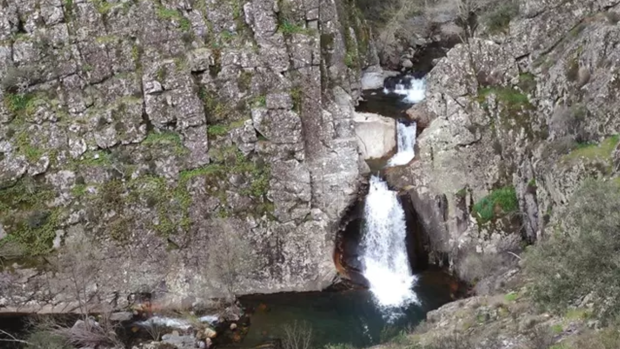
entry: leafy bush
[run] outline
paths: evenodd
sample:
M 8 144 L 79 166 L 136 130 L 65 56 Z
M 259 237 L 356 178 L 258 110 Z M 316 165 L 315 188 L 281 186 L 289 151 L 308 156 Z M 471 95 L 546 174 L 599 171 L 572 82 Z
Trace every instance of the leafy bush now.
M 473 207 L 473 213 L 475 217 L 477 217 L 480 223 L 485 223 L 492 220 L 497 217 L 497 214 L 501 213 L 505 214 L 514 212 L 518 210 L 518 201 L 514 187 L 505 187 L 493 191 L 488 195 L 476 203 Z
M 566 312 L 567 308 L 579 305 L 587 295 L 594 304 L 594 313 L 602 320 L 608 320 L 620 314 L 620 257 L 617 252 L 620 247 L 620 188 L 617 183 L 600 180 L 587 180 L 573 196 L 567 207 L 563 220 L 562 228 L 526 252 L 526 271 L 533 281 L 532 294 L 534 301 L 547 310 L 562 313 Z

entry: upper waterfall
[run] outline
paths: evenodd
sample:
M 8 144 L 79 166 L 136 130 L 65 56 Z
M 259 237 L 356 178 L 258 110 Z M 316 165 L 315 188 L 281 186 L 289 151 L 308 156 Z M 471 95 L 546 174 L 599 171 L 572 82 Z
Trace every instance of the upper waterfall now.
M 407 103 L 418 103 L 424 100 L 426 96 L 426 79 L 424 78 L 417 79 L 411 76 L 399 77 L 397 81 L 390 81 L 386 79 L 383 92 L 386 94 L 393 93 L 404 96 L 403 101 Z
M 370 180 L 370 189 L 365 201 L 364 222 L 364 235 L 362 243 L 363 249 L 362 261 L 363 265 L 363 274 L 370 284 L 370 289 L 379 305 L 385 308 L 395 308 L 404 306 L 418 301 L 417 296 L 412 289 L 417 278 L 412 274 L 408 259 L 406 245 L 406 224 L 404 211 L 397 197 L 397 193 L 389 190 L 387 183 L 373 175 Z

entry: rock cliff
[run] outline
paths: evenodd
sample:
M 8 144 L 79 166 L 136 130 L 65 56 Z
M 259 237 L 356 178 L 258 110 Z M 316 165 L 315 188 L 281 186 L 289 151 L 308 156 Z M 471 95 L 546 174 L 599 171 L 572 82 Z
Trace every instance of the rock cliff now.
M 123 306 L 128 295 L 145 292 L 162 301 L 190 305 L 196 301 L 236 294 L 318 290 L 330 284 L 336 272 L 332 258 L 335 230 L 344 211 L 357 194 L 360 161 L 352 118 L 358 94 L 360 66 L 374 59 L 365 27 L 348 1 L 330 0 L 156 0 L 27 0 L 0 2 L 0 180 L 0 235 L 3 257 L 18 257 L 18 262 L 0 272 L 0 311 L 21 305 L 63 305 L 74 300 L 65 291 L 72 276 L 50 260 L 76 257 L 75 250 L 87 250 L 88 269 L 80 276 L 87 298 Z
M 481 21 L 474 35 L 451 50 L 429 73 L 427 99 L 408 113 L 411 117 L 430 122 L 418 139 L 419 159 L 406 168 L 389 172 L 390 182 L 409 191 L 414 207 L 423 221 L 436 261 L 447 263 L 463 276 L 472 265 L 466 265 L 468 258 L 481 258 L 486 254 L 500 255 L 512 260 L 511 252 L 519 252 L 524 244 L 538 240 L 554 222 L 572 193 L 586 177 L 617 176 L 613 155 L 618 142 L 619 123 L 613 112 L 619 106 L 615 94 L 618 68 L 613 47 L 617 44 L 619 7 L 617 1 L 566 2 L 562 1 L 520 1 L 518 16 L 498 30 Z

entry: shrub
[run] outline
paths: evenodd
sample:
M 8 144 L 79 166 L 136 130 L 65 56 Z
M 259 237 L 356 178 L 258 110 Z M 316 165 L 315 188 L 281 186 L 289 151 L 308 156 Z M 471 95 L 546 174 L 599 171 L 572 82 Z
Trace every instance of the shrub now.
M 472 212 L 479 221 L 481 223 L 485 223 L 494 219 L 500 214 L 506 214 L 514 212 L 518 210 L 518 201 L 514 187 L 505 187 L 492 191 L 488 196 L 484 197 L 473 206 Z
M 519 14 L 519 7 L 517 2 L 513 1 L 509 1 L 502 4 L 497 5 L 494 10 L 485 15 L 484 20 L 485 24 L 488 26 L 490 33 L 496 34 L 505 31 L 508 27 L 511 20 Z
M 52 331 L 44 330 L 38 330 L 29 334 L 28 338 L 26 340 L 27 344 L 25 349 L 69 349 L 73 347 L 68 343 L 66 339 Z
M 615 328 L 609 328 L 599 331 L 586 333 L 578 336 L 571 348 L 606 349 L 613 349 L 620 348 L 620 332 Z
M 305 322 L 299 323 L 295 320 L 292 324 L 283 326 L 282 349 L 309 349 L 313 348 L 313 331 L 311 326 Z
M 509 260 L 501 255 L 494 253 L 478 253 L 473 250 L 469 251 L 457 265 L 458 274 L 461 279 L 466 282 L 473 285 L 484 279 L 498 274 L 503 270 L 506 265 L 509 265 Z
M 563 216 L 563 226 L 527 252 L 525 262 L 527 274 L 531 277 L 533 283 L 531 291 L 534 301 L 544 309 L 555 312 L 565 313 L 568 308 L 579 304 L 588 295 L 594 305 L 594 313 L 600 320 L 608 320 L 620 314 L 620 270 L 618 252 L 620 246 L 620 189 L 617 183 L 600 180 L 587 180 L 572 197 Z

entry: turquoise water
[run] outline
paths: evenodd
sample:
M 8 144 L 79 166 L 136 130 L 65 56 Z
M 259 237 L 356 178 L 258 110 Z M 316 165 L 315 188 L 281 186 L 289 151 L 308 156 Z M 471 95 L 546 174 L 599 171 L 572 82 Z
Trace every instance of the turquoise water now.
M 296 323 L 312 329 L 314 348 L 321 348 L 327 344 L 346 343 L 361 348 L 384 342 L 405 330 L 412 328 L 423 320 L 428 311 L 435 309 L 451 300 L 450 289 L 451 278 L 438 271 L 432 271 L 422 274 L 415 289 L 421 304 L 413 304 L 399 311 L 402 315 L 391 322 L 384 312 L 376 306 L 371 294 L 366 290 L 355 290 L 340 292 L 293 293 L 242 297 L 241 302 L 251 313 L 249 331 L 241 344 L 240 348 L 252 348 L 275 338 L 279 338 L 283 336 L 285 326 Z

